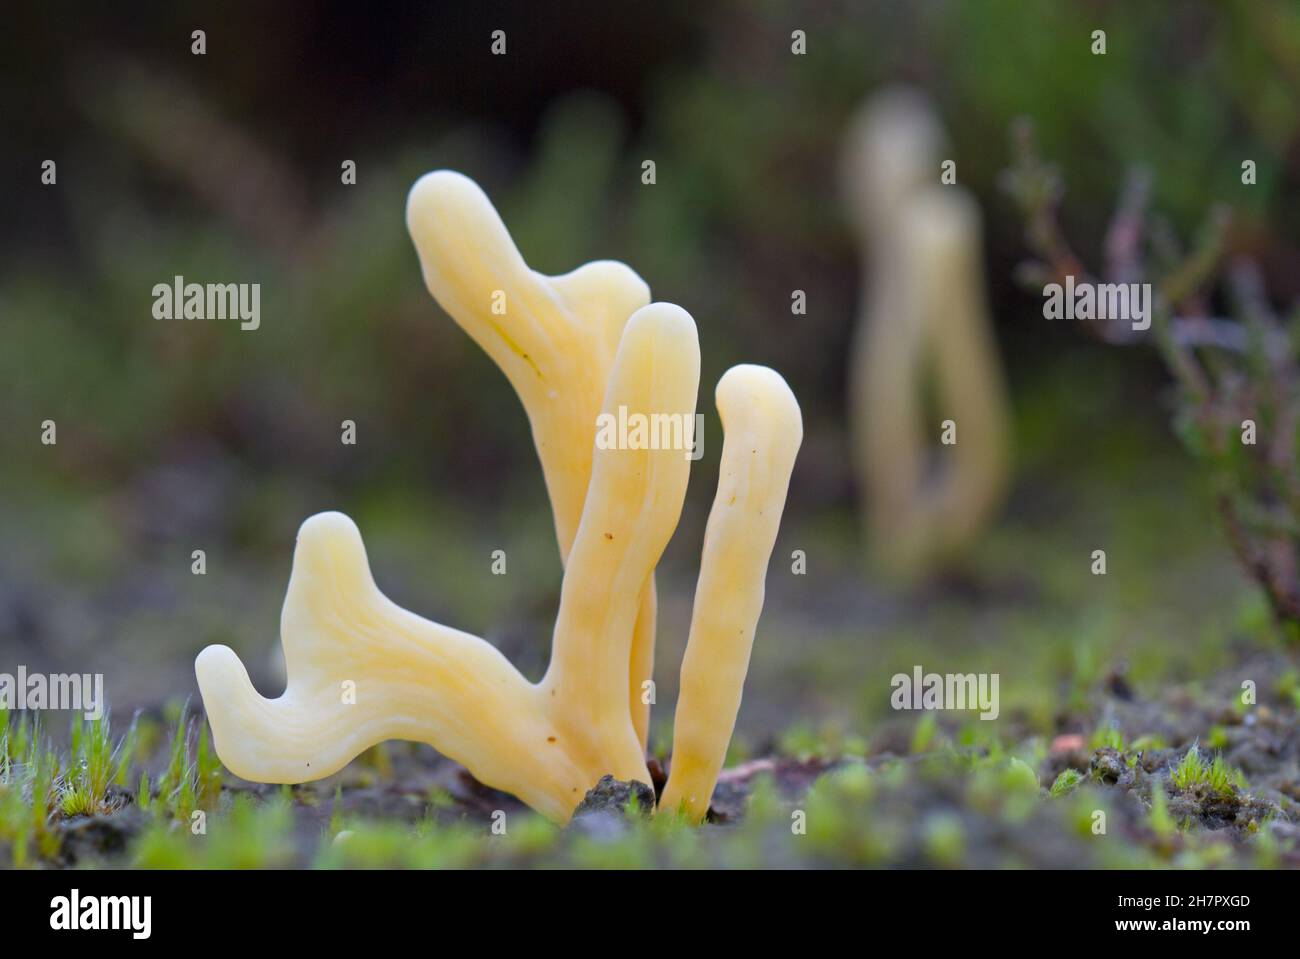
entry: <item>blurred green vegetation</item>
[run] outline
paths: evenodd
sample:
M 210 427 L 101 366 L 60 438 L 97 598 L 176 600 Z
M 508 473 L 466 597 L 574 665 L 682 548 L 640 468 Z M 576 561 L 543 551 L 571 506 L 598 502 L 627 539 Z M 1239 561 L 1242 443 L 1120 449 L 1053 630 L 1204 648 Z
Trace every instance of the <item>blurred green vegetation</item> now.
M 700 59 L 672 60 L 642 76 L 644 118 L 631 129 L 619 104 L 595 91 L 562 92 L 539 114 L 533 140 L 520 152 L 486 116 L 470 122 L 440 121 L 435 103 L 416 140 L 378 155 L 361 154 L 358 186 L 323 188 L 338 160 L 319 156 L 307 186 L 296 163 L 191 78 L 122 57 L 103 59 L 94 92 L 77 86 L 70 117 L 101 156 L 92 177 L 67 173 L 48 199 L 71 226 L 71 247 L 57 256 L 24 256 L 19 231 L 3 282 L 5 314 L 15 319 L 1 369 L 12 426 L 5 433 L 6 475 L 32 481 L 31 431 L 15 427 L 48 416 L 65 421 L 67 457 L 52 465 L 91 479 L 121 479 L 197 434 L 260 474 L 283 470 L 355 489 L 424 474 L 464 492 L 498 487 L 531 458 L 522 422 L 498 376 L 423 293 L 402 219 L 404 193 L 419 172 L 454 165 L 486 184 L 531 263 L 555 273 L 596 257 L 624 258 L 646 277 L 657 295 L 684 303 L 701 322 L 707 383 L 739 359 L 775 362 L 787 370 L 816 428 L 837 432 L 842 419 L 841 362 L 860 279 L 836 189 L 840 137 L 852 109 L 878 84 L 903 79 L 929 87 L 952 131 L 960 178 L 985 199 L 998 319 L 1014 356 L 1027 311 L 996 270 L 1019 254 L 1015 217 L 994 190 L 1012 117 L 1034 117 L 1047 153 L 1071 161 L 1071 212 L 1099 233 L 1126 165 L 1141 162 L 1156 171 L 1157 203 L 1191 228 L 1212 202 L 1227 201 L 1258 221 L 1256 231 L 1290 251 L 1296 87 L 1300 82 L 1300 10 L 1287 3 L 1185 3 L 1176 8 L 1118 3 L 719 4 L 699 22 Z M 254 335 L 214 323 L 153 322 L 147 312 L 152 284 L 176 276 L 261 281 L 266 322 Z M 211 134 L 225 137 L 218 185 L 182 161 L 198 155 Z M 351 414 L 362 427 L 366 457 L 339 447 L 336 423 Z M 809 290 L 810 316 L 789 316 L 789 290 Z M 1258 187 L 1240 189 L 1240 159 L 1259 163 Z M 809 55 L 789 54 L 792 27 L 809 33 Z M 639 184 L 641 158 L 657 161 L 658 183 Z M 1107 30 L 1107 55 L 1089 53 L 1091 30 Z M 251 506 L 242 528 L 265 531 L 265 513 Z M 448 450 L 468 447 L 464 470 L 447 469 Z M 1044 358 L 1037 353 L 1014 369 L 1031 369 Z M 169 123 L 144 122 L 149 108 Z

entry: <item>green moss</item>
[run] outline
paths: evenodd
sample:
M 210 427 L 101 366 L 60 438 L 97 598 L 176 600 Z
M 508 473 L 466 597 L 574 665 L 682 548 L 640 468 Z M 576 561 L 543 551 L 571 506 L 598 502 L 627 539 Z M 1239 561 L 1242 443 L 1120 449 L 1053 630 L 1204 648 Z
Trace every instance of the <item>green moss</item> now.
M 818 787 L 823 788 L 849 802 L 867 802 L 874 795 L 875 787 L 873 776 L 865 764 L 854 762 L 849 762 L 834 770 L 819 780 Z
M 945 813 L 939 813 L 928 816 L 922 827 L 923 843 L 927 858 L 936 865 L 947 867 L 955 867 L 961 865 L 964 857 L 965 843 L 965 830 L 960 819 L 956 815 Z
M 1203 786 L 1215 795 L 1227 796 L 1233 794 L 1237 787 L 1244 788 L 1245 782 L 1244 776 L 1238 771 L 1231 768 L 1223 760 L 1221 755 L 1216 754 L 1212 761 L 1207 762 L 1201 754 L 1197 744 L 1193 744 L 1178 765 L 1171 770 L 1170 777 L 1173 784 L 1181 792 L 1191 791 Z
M 58 786 L 60 808 L 64 816 L 89 815 L 107 811 L 107 791 L 110 784 L 115 782 L 122 768 L 111 740 L 110 724 L 107 716 L 95 719 L 87 726 L 79 715 L 72 725 L 70 769 Z
M 1148 822 L 1158 839 L 1166 844 L 1176 832 L 1176 827 L 1168 809 L 1168 805 L 1162 783 L 1157 782 L 1152 784 L 1151 801 Z
M 1067 795 L 1073 791 L 1083 780 L 1083 775 L 1077 770 L 1071 768 L 1064 770 L 1057 776 L 1049 790 L 1050 796 L 1056 798 Z
M 150 809 L 153 801 L 153 794 L 148 773 L 142 770 L 136 793 L 136 800 L 137 804 L 142 810 L 146 810 Z
M 1147 751 L 1168 749 L 1169 745 L 1167 741 L 1164 737 L 1157 734 L 1143 734 L 1133 741 L 1130 748 L 1133 752 L 1143 752 Z
M 1121 730 L 1111 725 L 1100 727 L 1093 733 L 1088 747 L 1093 751 L 1109 747 L 1121 752 L 1124 752 L 1124 737 Z
M 414 832 L 397 824 L 358 822 L 323 843 L 315 862 L 316 868 L 433 868 L 439 861 L 436 855 L 437 848 L 429 832 Z
M 250 796 L 241 794 L 233 799 L 222 815 L 203 819 L 203 832 L 196 832 L 195 822 L 188 817 L 176 823 L 160 819 L 153 823 L 133 845 L 131 859 L 133 865 L 140 868 L 163 869 L 247 869 L 280 868 L 293 864 L 295 853 L 290 806 L 278 798 L 269 802 L 258 802 Z
M 1182 791 L 1188 790 L 1205 781 L 1209 771 L 1209 767 L 1204 761 L 1200 754 L 1198 746 L 1193 744 L 1178 765 L 1171 770 L 1171 779 L 1176 788 Z
M 1036 774 L 1029 764 L 1017 758 L 1011 758 L 1002 776 L 1002 782 L 1005 789 L 1009 792 L 1022 792 L 1037 796 L 1040 791 L 1040 785 Z
M 813 727 L 805 723 L 796 723 L 780 735 L 779 748 L 783 754 L 805 760 L 824 754 L 825 744 Z
M 1277 697 L 1285 704 L 1300 709 L 1300 672 L 1293 670 L 1288 670 L 1279 677 L 1276 684 Z
M 186 812 L 193 807 L 193 789 L 189 759 L 188 730 L 185 709 L 181 709 L 177 717 L 167 749 L 168 763 L 158 781 L 158 792 L 165 808 L 175 813 Z
M 179 710 L 167 747 L 168 762 L 157 783 L 156 790 L 161 803 L 161 809 L 178 819 L 188 819 L 195 810 L 213 808 L 220 798 L 223 773 L 220 761 L 210 746 L 207 725 L 200 722 L 197 737 L 194 732 L 194 723 L 188 716 L 188 704 Z
M 209 745 L 208 726 L 204 721 L 200 726 L 196 763 L 196 783 L 197 801 L 200 806 L 207 807 L 213 806 L 220 796 L 222 783 L 223 768 L 215 752 Z
M 934 713 L 927 712 L 915 725 L 911 739 L 910 750 L 913 755 L 931 751 L 935 746 L 938 734 L 938 724 Z

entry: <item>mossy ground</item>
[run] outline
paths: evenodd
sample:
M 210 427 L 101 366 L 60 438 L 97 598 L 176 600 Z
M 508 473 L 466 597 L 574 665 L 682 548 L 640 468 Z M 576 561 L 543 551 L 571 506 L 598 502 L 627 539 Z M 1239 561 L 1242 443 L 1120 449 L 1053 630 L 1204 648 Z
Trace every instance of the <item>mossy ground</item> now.
M 32 669 L 78 623 L 94 623 L 96 661 L 116 705 L 111 729 L 45 719 L 39 738 L 18 716 L 8 716 L 0 793 L 0 862 L 33 867 L 107 864 L 165 868 L 243 866 L 731 866 L 894 865 L 1050 867 L 1300 865 L 1300 650 L 1273 626 L 1261 599 L 1236 569 L 1195 471 L 1169 436 L 1159 409 L 1128 417 L 1124 410 L 1160 402 L 1100 362 L 1083 373 L 1057 368 L 1018 386 L 1020 474 L 1005 516 L 960 568 L 927 583 L 899 584 L 863 567 L 854 517 L 846 502 L 794 500 L 777 546 L 739 727 L 710 823 L 697 831 L 665 817 L 558 830 L 420 744 L 389 743 L 373 750 L 327 781 L 295 787 L 269 787 L 232 780 L 214 759 L 199 714 L 184 724 L 180 701 L 132 716 L 123 709 L 193 688 L 188 657 L 208 642 L 229 642 L 249 661 L 263 690 L 274 691 L 270 633 L 287 569 L 287 549 L 267 556 L 215 536 L 206 577 L 149 575 L 183 544 L 164 538 L 143 549 L 103 526 L 103 555 L 135 554 L 139 564 L 100 563 L 95 550 L 64 556 L 57 522 L 27 565 L 28 581 L 83 583 L 56 606 L 31 605 L 35 633 L 54 638 L 43 648 L 18 651 Z M 396 493 L 353 503 L 372 545 L 378 580 L 400 602 L 440 619 L 487 634 L 530 676 L 540 674 L 559 575 L 544 502 L 534 495 L 480 528 L 437 500 Z M 693 500 L 661 568 L 660 686 L 652 742 L 658 761 L 669 762 L 675 675 L 687 626 L 703 513 Z M 981 722 L 974 713 L 903 713 L 890 709 L 890 677 L 916 665 L 939 672 L 997 672 L 1001 677 L 999 719 Z M 804 487 L 831 483 L 825 441 L 812 434 L 802 463 Z M 464 559 L 503 544 L 512 559 L 507 577 L 468 572 Z M 21 514 L 38 523 L 75 499 L 47 489 L 45 506 Z M 808 574 L 794 575 L 786 558 L 795 547 L 808 553 Z M 1107 575 L 1089 570 L 1095 548 L 1107 550 Z M 1255 703 L 1242 702 L 1246 681 L 1254 683 Z M 73 509 L 62 525 L 89 514 Z
M 585 867 L 721 867 L 882 866 L 995 867 L 1300 866 L 1300 814 L 1294 678 L 1284 677 L 1262 691 L 1259 706 L 1236 710 L 1230 681 L 1207 700 L 1178 689 L 1160 701 L 1139 700 L 1133 690 L 1100 692 L 1097 703 L 1106 720 L 1091 736 L 1030 737 L 1013 745 L 994 739 L 980 743 L 973 729 L 926 721 L 912 733 L 917 752 L 761 758 L 727 770 L 717 792 L 710 822 L 697 830 L 665 815 L 646 819 L 642 810 L 579 816 L 568 829 L 557 829 L 505 795 L 484 788 L 459 767 L 419 745 L 393 744 L 377 747 L 330 781 L 294 787 L 261 786 L 232 780 L 193 750 L 194 734 L 165 743 L 159 722 L 143 716 L 116 749 L 98 728 L 85 731 L 74 755 L 42 747 L 17 722 L 8 724 L 5 784 L 0 786 L 0 856 L 17 866 L 134 866 L 151 868 L 580 866 Z M 1219 748 L 1170 746 L 1191 728 L 1208 728 Z M 157 742 L 157 759 L 145 761 L 129 743 Z M 96 772 L 94 756 L 113 756 L 102 775 Z M 1141 721 L 1158 711 L 1165 719 L 1156 726 Z M 1275 661 L 1250 663 L 1249 670 L 1281 665 Z

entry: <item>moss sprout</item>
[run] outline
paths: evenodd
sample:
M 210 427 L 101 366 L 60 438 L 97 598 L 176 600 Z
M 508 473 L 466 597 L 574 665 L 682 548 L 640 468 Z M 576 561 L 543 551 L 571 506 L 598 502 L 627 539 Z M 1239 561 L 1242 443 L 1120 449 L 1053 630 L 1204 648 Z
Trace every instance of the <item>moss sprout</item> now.
M 1239 771 L 1233 770 L 1217 753 L 1212 761 L 1207 761 L 1201 754 L 1198 744 L 1194 743 L 1178 764 L 1171 771 L 1170 778 L 1175 787 L 1181 792 L 1193 791 L 1202 786 L 1214 795 L 1223 796 L 1231 795 L 1237 788 L 1244 788 L 1245 780 Z
M 1048 793 L 1055 799 L 1069 794 L 1082 782 L 1083 776 L 1079 771 L 1072 768 L 1067 768 L 1060 773 L 1053 782 Z

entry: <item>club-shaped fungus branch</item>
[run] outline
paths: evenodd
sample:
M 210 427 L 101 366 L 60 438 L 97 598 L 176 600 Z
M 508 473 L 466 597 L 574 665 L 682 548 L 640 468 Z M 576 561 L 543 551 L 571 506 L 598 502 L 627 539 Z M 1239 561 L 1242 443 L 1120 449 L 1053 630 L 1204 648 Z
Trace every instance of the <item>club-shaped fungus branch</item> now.
M 649 288 L 635 272 L 618 261 L 595 261 L 559 277 L 544 276 L 528 267 L 488 197 L 470 178 L 444 169 L 425 175 L 414 186 L 408 198 L 407 223 L 420 259 L 426 286 L 445 311 L 479 344 L 507 376 L 528 416 L 550 499 L 562 561 L 567 561 L 581 515 L 592 467 L 593 431 L 623 327 L 633 312 L 651 302 Z M 643 684 L 653 675 L 656 604 L 653 575 L 645 583 L 633 645 L 627 692 L 637 732 L 644 749 L 648 730 L 649 704 L 642 701 Z
M 486 640 L 423 619 L 388 600 L 374 583 L 357 526 L 339 512 L 314 515 L 301 527 L 280 628 L 289 680 L 284 695 L 271 701 L 257 694 L 235 652 L 221 645 L 201 652 L 195 666 L 218 755 L 235 774 L 253 781 L 295 783 L 328 777 L 365 749 L 388 738 L 427 742 L 492 786 L 512 793 L 554 821 L 565 822 L 587 790 L 604 775 L 650 783 L 644 749 L 646 713 L 637 693 L 653 647 L 653 571 L 679 519 L 688 478 L 699 372 L 698 338 L 692 317 L 672 304 L 649 304 L 646 285 L 620 263 L 593 263 L 563 277 L 547 278 L 528 269 L 482 190 L 458 173 L 440 172 L 423 177 L 412 190 L 407 217 L 431 292 L 507 373 L 528 412 L 550 495 L 565 569 L 549 669 L 539 684 L 530 683 Z M 669 797 L 697 820 L 704 815 L 735 721 L 770 557 L 801 432 L 798 405 L 779 374 L 744 365 L 723 376 L 717 395 L 726 434 L 718 496 L 711 513 L 687 654 Z M 595 443 L 598 416 L 672 418 L 689 425 L 684 445 Z
M 983 282 L 979 211 L 972 197 L 957 184 L 939 184 L 945 135 L 929 103 L 915 90 L 897 89 L 880 93 L 866 105 L 847 136 L 844 175 L 850 210 L 864 238 L 866 290 L 851 359 L 850 388 L 855 464 L 865 501 L 864 517 L 875 555 L 889 567 L 904 573 L 925 572 L 955 557 L 980 531 L 1004 496 L 1009 470 L 1009 433 L 1006 396 L 992 335 Z M 927 378 L 933 383 L 933 411 L 927 410 L 923 400 Z M 944 441 L 944 424 L 950 421 L 950 438 Z
M 661 803 L 664 809 L 681 812 L 697 822 L 705 816 L 734 728 L 756 628 L 763 604 L 766 572 L 775 543 L 793 466 L 803 436 L 800 408 L 785 381 L 769 368 L 746 365 L 731 368 L 718 382 L 716 400 L 725 433 L 717 491 L 708 520 L 688 642 L 681 669 L 679 698 L 675 716 L 673 762 Z

